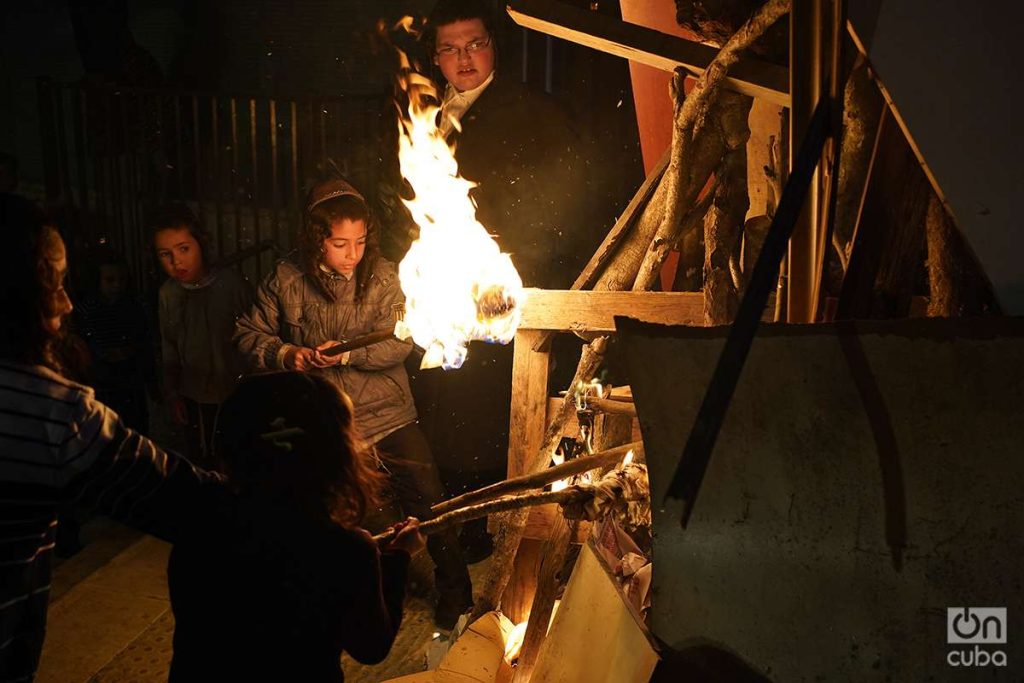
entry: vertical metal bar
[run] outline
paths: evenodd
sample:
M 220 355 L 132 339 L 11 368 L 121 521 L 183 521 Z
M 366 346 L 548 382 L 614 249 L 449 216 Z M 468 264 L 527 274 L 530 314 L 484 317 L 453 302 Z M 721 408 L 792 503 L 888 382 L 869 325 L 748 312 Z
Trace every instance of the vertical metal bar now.
M 522 53 L 521 58 L 521 82 L 526 83 L 528 79 L 528 64 L 529 42 L 529 34 L 528 29 L 522 27 L 521 34 L 522 39 L 521 48 Z
M 73 90 L 73 129 L 76 153 L 79 187 L 79 204 L 83 211 L 88 212 L 90 208 L 89 189 L 88 157 L 86 147 L 85 133 L 86 105 L 84 94 L 80 86 L 75 86 Z M 91 234 L 88 236 L 91 242 L 95 236 Z
M 323 100 L 318 100 L 317 105 L 318 115 L 320 122 L 320 154 L 317 161 L 321 164 L 325 163 L 328 156 L 327 139 L 326 129 L 327 125 L 327 120 L 326 105 Z
M 177 182 L 177 199 L 180 200 L 184 199 L 186 195 L 184 184 L 184 161 L 182 151 L 181 99 L 181 94 L 174 94 L 172 97 L 174 102 L 175 150 L 175 163 Z
M 553 52 L 554 40 L 552 36 L 546 34 L 545 39 L 545 92 L 551 94 L 553 90 Z
M 273 239 L 281 244 L 280 236 L 279 205 L 280 201 L 279 192 L 278 163 L 277 122 L 276 100 L 272 99 L 269 102 L 270 132 L 271 166 L 271 198 Z
M 89 110 L 99 118 L 99 110 L 97 105 L 98 97 L 95 91 L 84 90 L 86 111 L 84 123 L 85 129 L 90 133 L 86 136 L 87 152 L 92 164 L 92 172 L 95 196 L 94 206 L 97 217 L 101 220 L 100 237 L 109 241 L 107 210 L 107 192 L 104 171 L 103 157 L 101 153 L 102 148 L 96 144 L 95 134 L 98 130 L 99 123 L 91 119 L 88 114 Z
M 258 158 L 257 130 L 257 114 L 256 101 L 253 97 L 249 99 L 250 151 L 252 165 L 251 182 L 251 193 L 253 217 L 252 236 L 252 245 L 258 244 L 261 238 L 260 217 Z M 261 260 L 257 255 L 255 262 L 256 279 L 260 279 L 261 271 L 259 265 Z
M 43 154 L 45 195 L 48 202 L 56 201 L 59 193 L 59 163 L 56 152 L 53 109 L 52 82 L 45 78 L 38 78 L 37 83 L 37 94 L 39 117 L 40 143 Z
M 289 248 L 291 237 L 296 234 L 301 220 L 301 199 L 299 195 L 299 149 L 297 104 L 293 99 L 290 103 L 290 122 L 291 128 L 290 132 L 291 148 L 291 207 L 292 207 L 289 236 Z
M 66 121 L 64 105 L 64 92 L 60 85 L 53 88 L 55 107 L 55 116 L 58 150 L 58 156 L 60 191 L 61 203 L 75 203 L 71 188 L 70 171 L 70 162 L 67 144 Z
M 219 141 L 218 98 L 214 94 L 211 98 L 211 111 L 213 167 L 212 171 L 213 179 L 213 189 L 216 212 L 216 249 L 218 256 L 222 255 L 224 250 L 223 239 L 224 226 L 222 201 L 223 181 L 223 175 Z M 204 255 L 209 260 L 209 255 Z
M 126 167 L 127 206 L 126 225 L 126 244 L 123 256 L 131 263 L 135 262 L 135 251 L 137 240 L 137 231 L 136 208 L 138 193 L 137 158 L 138 138 L 142 137 L 141 131 L 137 127 L 135 133 L 131 132 L 132 126 L 129 115 L 129 91 L 123 88 L 120 102 L 123 126 Z M 136 125 L 142 125 L 140 119 Z
M 309 100 L 309 130 L 306 142 L 306 146 L 309 151 L 303 160 L 304 162 L 303 167 L 304 175 L 308 177 L 317 164 L 316 151 L 316 130 L 315 101 Z
M 164 96 L 158 92 L 151 95 L 155 105 L 155 128 L 152 145 L 147 144 L 146 128 L 142 128 L 144 147 L 149 147 L 148 151 L 143 158 L 147 179 L 155 174 L 158 187 L 151 188 L 152 181 L 143 186 L 148 189 L 146 193 L 153 192 L 152 198 L 164 203 L 166 198 L 169 181 L 168 177 L 167 156 L 168 149 L 165 143 L 163 112 Z M 143 110 L 143 121 L 146 120 L 145 110 Z
M 239 181 L 239 168 L 237 112 L 237 100 L 233 96 L 230 100 L 230 118 L 231 152 L 232 167 L 229 175 L 231 196 L 235 220 L 235 249 L 240 250 L 241 219 L 240 206 L 238 199 L 237 185 Z M 220 251 L 217 258 L 223 258 L 224 254 Z
M 109 147 L 111 170 L 112 199 L 114 203 L 114 212 L 118 229 L 118 237 L 117 248 L 123 252 L 125 248 L 125 223 L 123 209 L 121 163 L 121 159 L 123 148 L 123 138 L 118 134 L 124 126 L 115 126 L 116 98 L 121 97 L 120 93 L 108 91 L 107 104 L 107 140 Z
M 800 149 L 818 100 L 822 95 L 822 40 L 821 31 L 824 0 L 808 0 L 794 3 L 790 19 L 790 83 L 791 101 L 790 140 L 791 167 L 796 163 L 792 156 Z M 789 246 L 789 266 L 787 314 L 789 323 L 813 322 L 817 307 L 813 299 L 817 272 L 819 199 L 818 188 L 821 178 L 816 171 Z
M 201 216 L 203 213 L 203 200 L 204 196 L 203 187 L 203 179 L 201 159 L 200 140 L 202 128 L 199 115 L 198 95 L 192 95 L 192 124 L 193 152 L 195 168 L 195 197 L 198 204 L 198 210 Z

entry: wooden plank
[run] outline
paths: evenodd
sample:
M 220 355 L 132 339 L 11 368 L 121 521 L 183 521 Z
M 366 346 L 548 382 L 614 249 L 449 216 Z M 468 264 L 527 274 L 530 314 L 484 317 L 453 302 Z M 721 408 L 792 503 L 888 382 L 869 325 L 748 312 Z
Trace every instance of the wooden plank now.
M 516 555 L 512 572 L 505 590 L 502 595 L 500 607 L 503 614 L 516 624 L 520 623 L 528 619 L 537 586 L 537 577 L 540 571 L 544 541 L 524 538 L 520 543 Z
M 540 333 L 534 330 L 519 329 L 514 342 L 512 400 L 510 414 L 508 466 L 508 477 L 518 476 L 525 473 L 525 465 L 542 447 L 547 420 L 547 384 L 550 356 L 547 351 L 534 351 L 531 346 Z
M 704 326 L 703 292 L 645 292 L 594 290 L 544 290 L 527 288 L 520 330 L 551 330 L 581 332 L 606 333 L 615 331 L 614 316 L 625 316 L 647 322 L 673 325 Z M 762 315 L 762 320 L 771 321 L 774 316 L 773 310 Z
M 703 326 L 703 294 L 699 292 L 650 292 L 571 290 L 550 290 L 528 289 L 520 329 L 601 332 L 615 332 L 614 316 L 618 315 L 627 316 L 654 323 Z
M 682 67 L 694 75 L 700 75 L 718 54 L 718 49 L 623 21 L 595 12 L 585 10 L 552 0 L 512 0 L 508 6 L 508 13 L 517 24 L 546 34 L 670 72 Z M 746 95 L 766 100 L 785 107 L 789 107 L 789 84 L 788 69 L 753 57 L 743 57 L 731 68 L 725 86 Z
M 566 561 L 579 521 L 568 521 L 560 515 L 555 521 L 550 538 L 544 543 L 541 562 L 534 599 L 531 606 L 529 621 L 513 677 L 512 683 L 528 683 L 538 655 L 547 634 L 559 584 L 559 574 Z

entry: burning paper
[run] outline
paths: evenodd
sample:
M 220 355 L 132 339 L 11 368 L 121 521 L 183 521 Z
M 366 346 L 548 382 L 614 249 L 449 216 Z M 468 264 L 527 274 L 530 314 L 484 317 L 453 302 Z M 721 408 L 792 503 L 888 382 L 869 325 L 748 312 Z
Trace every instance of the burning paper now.
M 399 278 L 406 297 L 405 319 L 397 325 L 395 335 L 410 339 L 425 350 L 422 367 L 459 368 L 467 356 L 467 344 L 473 340 L 506 343 L 512 339 L 519 324 L 524 296 L 521 279 L 508 254 L 503 254 L 484 226 L 476 220 L 476 207 L 468 193 L 476 184 L 459 176 L 455 155 L 436 124 L 439 110 L 436 86 L 426 77 L 412 70 L 406 55 L 399 50 L 401 62 L 399 85 L 408 96 L 408 109 L 399 111 L 399 157 L 401 173 L 416 194 L 412 200 L 403 200 L 421 231 L 399 266 Z M 412 24 L 407 18 L 399 24 L 408 30 Z

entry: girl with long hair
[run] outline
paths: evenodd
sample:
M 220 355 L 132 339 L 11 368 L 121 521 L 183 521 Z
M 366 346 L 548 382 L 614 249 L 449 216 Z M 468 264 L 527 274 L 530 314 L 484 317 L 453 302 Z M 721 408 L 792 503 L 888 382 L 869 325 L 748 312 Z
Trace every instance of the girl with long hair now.
M 404 522 L 395 540 L 380 550 L 367 532 L 359 527 L 365 513 L 376 505 L 381 478 L 370 455 L 356 435 L 351 402 L 336 386 L 321 377 L 307 373 L 279 372 L 246 377 L 223 405 L 215 427 L 214 448 L 224 465 L 229 495 L 217 494 L 193 502 L 207 521 L 175 541 L 169 562 L 168 582 L 176 626 L 170 681 L 227 680 L 342 681 L 339 659 L 344 650 L 363 663 L 378 663 L 388 654 L 401 622 L 408 557 L 425 545 L 415 520 Z

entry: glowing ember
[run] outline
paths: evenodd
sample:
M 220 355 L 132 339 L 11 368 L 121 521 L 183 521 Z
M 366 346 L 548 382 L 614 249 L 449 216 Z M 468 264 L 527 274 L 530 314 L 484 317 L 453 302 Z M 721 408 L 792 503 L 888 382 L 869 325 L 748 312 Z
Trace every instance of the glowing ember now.
M 551 487 L 551 492 L 560 491 L 566 489 L 569 485 L 569 479 L 567 478 L 552 482 Z M 551 457 L 552 464 L 556 466 L 565 463 L 565 457 L 560 453 L 556 453 Z
M 506 343 L 512 339 L 519 324 L 524 297 L 521 279 L 508 254 L 503 253 L 485 228 L 476 219 L 476 208 L 468 193 L 475 184 L 459 176 L 457 162 L 436 122 L 439 109 L 436 86 L 426 77 L 412 70 L 406 55 L 399 50 L 401 65 L 399 84 L 410 100 L 407 110 L 399 112 L 399 157 L 401 172 L 416 194 L 412 200 L 403 200 L 421 231 L 399 266 L 399 276 L 406 299 L 404 320 L 399 323 L 394 334 L 404 339 L 411 337 L 425 352 L 421 367 L 460 368 L 466 356 L 468 343 L 473 340 Z M 412 22 L 407 18 L 398 24 L 409 31 Z

